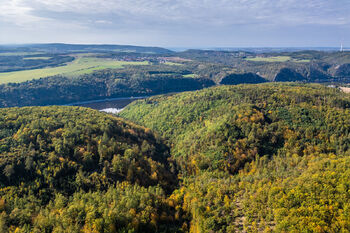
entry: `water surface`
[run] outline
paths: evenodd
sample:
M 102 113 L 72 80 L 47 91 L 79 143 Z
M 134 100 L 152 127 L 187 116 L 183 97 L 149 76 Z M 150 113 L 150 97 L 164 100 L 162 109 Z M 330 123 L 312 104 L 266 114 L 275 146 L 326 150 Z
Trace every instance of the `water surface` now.
M 147 97 L 127 97 L 125 98 L 119 98 L 109 99 L 90 101 L 82 102 L 70 104 L 68 105 L 75 106 L 79 106 L 86 107 L 94 109 L 101 111 L 115 114 L 119 112 L 129 104 L 134 101 L 145 98 Z

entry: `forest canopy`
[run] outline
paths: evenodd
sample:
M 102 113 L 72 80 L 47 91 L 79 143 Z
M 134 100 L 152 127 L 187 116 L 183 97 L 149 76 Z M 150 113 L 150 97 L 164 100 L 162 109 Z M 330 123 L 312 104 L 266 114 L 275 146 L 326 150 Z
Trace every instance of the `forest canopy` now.
M 253 85 L 219 86 L 196 91 L 156 96 L 134 102 L 121 112 L 118 117 L 82 107 L 29 107 L 0 109 L 0 231 L 5 232 L 225 232 L 350 232 L 349 182 L 350 130 L 350 96 L 334 88 L 328 88 L 319 84 L 265 83 Z
M 350 184 L 348 178 L 349 168 L 346 164 L 350 153 L 350 96 L 335 89 L 313 84 L 268 84 L 254 85 L 223 86 L 192 92 L 163 96 L 159 96 L 135 102 L 129 105 L 120 115 L 152 129 L 167 138 L 171 149 L 171 154 L 180 166 L 181 187 L 170 197 L 190 215 L 192 232 L 231 232 L 237 231 L 268 232 L 345 232 L 350 230 L 348 217 L 350 213 L 348 205 Z
M 165 202 L 165 196 L 176 187 L 177 179 L 174 167 L 169 159 L 169 150 L 160 137 L 152 133 L 150 129 L 143 128 L 121 119 L 89 109 L 76 107 L 31 107 L 29 108 L 0 109 L 0 125 L 1 129 L 0 142 L 0 197 L 0 222 L 1 232 L 8 230 L 12 232 L 79 232 L 83 231 L 113 232 L 117 229 L 122 232 L 132 229 L 151 232 L 161 227 L 163 223 L 171 224 L 165 215 L 163 220 L 159 215 L 163 211 L 168 214 L 173 210 Z

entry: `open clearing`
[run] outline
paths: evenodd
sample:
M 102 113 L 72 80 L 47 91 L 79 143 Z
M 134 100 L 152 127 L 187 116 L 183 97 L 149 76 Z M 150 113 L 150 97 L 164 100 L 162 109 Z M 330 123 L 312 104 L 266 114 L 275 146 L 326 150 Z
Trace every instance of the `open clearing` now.
M 92 73 L 93 71 L 110 68 L 114 69 L 121 68 L 126 65 L 147 65 L 150 63 L 146 61 L 142 62 L 135 62 L 117 61 L 109 59 L 105 59 L 93 57 L 83 57 L 79 56 L 73 61 L 62 66 L 28 70 L 10 72 L 0 73 L 0 84 L 9 83 L 17 83 L 40 78 L 57 75 L 65 75 L 63 76 L 73 77 L 84 74 Z
M 262 62 L 285 62 L 289 61 L 294 62 L 310 62 L 310 60 L 301 60 L 295 59 L 289 56 L 277 56 L 273 57 L 261 57 L 247 58 L 245 59 L 249 61 Z

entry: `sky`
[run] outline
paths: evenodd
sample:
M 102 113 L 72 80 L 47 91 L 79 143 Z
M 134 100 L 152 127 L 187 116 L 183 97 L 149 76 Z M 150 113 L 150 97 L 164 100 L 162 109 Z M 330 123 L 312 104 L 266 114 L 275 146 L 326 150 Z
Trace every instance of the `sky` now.
M 195 48 L 208 47 L 338 47 L 342 41 L 344 45 L 350 47 L 350 0 L 155 0 L 0 0 L 0 44 L 37 43 L 54 43 L 113 44 L 123 44 L 170 47 L 191 47 Z

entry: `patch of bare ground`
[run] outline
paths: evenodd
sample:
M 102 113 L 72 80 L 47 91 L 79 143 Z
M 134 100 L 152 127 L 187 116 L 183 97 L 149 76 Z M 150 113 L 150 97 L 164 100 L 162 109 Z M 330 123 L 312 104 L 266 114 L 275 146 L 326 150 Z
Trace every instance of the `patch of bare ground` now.
M 350 93 L 350 87 L 339 87 L 340 90 L 346 93 Z

